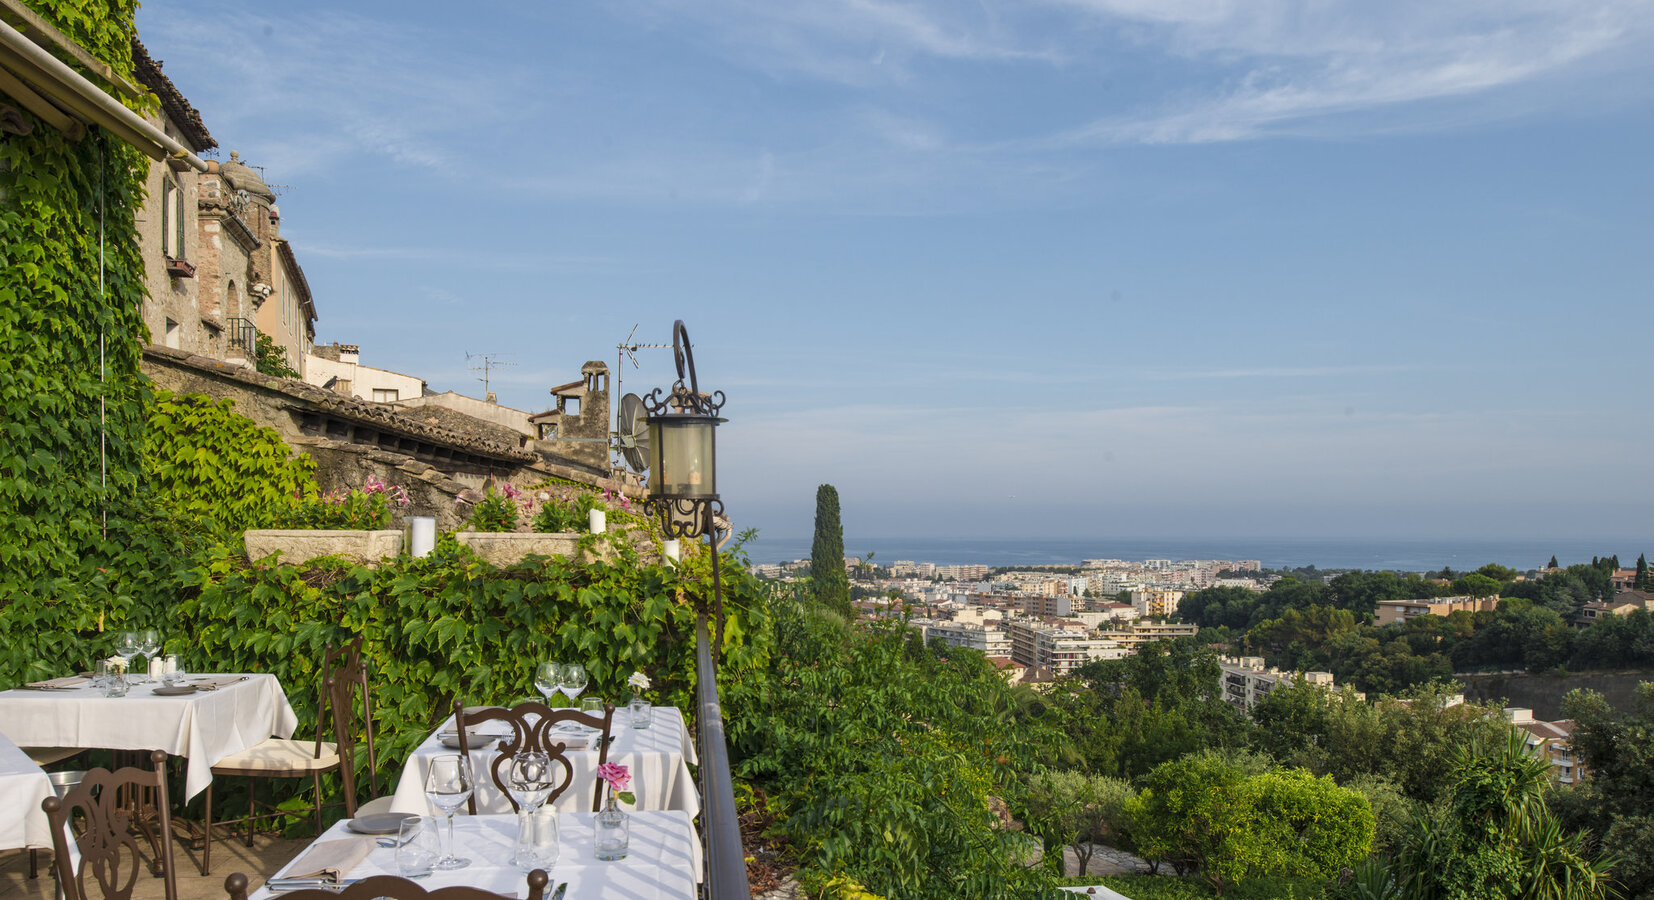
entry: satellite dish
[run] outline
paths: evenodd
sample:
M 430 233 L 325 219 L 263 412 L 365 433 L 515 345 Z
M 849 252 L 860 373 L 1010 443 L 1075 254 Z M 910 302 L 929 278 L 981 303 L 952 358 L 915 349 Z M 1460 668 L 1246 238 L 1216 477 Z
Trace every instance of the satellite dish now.
M 648 417 L 642 400 L 637 394 L 627 393 L 621 398 L 616 426 L 617 447 L 629 468 L 640 473 L 647 471 L 650 446 Z

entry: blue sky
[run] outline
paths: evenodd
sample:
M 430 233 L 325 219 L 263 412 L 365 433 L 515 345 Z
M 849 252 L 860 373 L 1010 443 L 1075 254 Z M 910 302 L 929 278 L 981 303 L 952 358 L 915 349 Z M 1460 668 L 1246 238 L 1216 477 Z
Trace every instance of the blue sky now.
M 817 484 L 839 487 L 847 533 L 870 536 L 1260 536 L 1514 538 L 1650 536 L 1650 246 L 1654 244 L 1654 2 L 1274 2 L 1270 0 L 1033 0 L 1029 2 L 617 2 L 217 4 L 147 0 L 137 17 L 141 36 L 223 146 L 266 168 L 319 306 L 318 341 L 360 343 L 365 363 L 422 375 L 434 389 L 481 393 L 465 354 L 492 354 L 512 364 L 493 377 L 501 402 L 536 410 L 590 358 L 614 363 L 619 341 L 668 342 L 674 318 L 687 321 L 703 385 L 727 392 L 719 484 L 735 524 L 779 537 L 808 534 Z M 670 382 L 670 351 L 643 351 L 621 376 L 629 391 Z

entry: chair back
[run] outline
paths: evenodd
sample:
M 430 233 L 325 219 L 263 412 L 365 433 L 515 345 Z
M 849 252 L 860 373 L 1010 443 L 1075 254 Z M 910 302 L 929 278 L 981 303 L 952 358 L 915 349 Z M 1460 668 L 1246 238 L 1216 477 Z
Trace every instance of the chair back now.
M 341 762 L 340 773 L 349 816 L 355 816 L 355 753 L 359 729 L 367 750 L 370 789 L 373 796 L 378 796 L 377 765 L 369 685 L 366 664 L 361 655 L 362 637 L 358 638 L 337 650 L 330 646 L 325 650 L 322 668 L 323 675 L 318 703 L 316 756 L 320 757 L 324 738 L 323 723 L 330 715 L 333 735 Z
M 312 889 L 285 891 L 280 895 L 285 900 L 371 900 L 382 897 L 394 900 L 502 900 L 500 895 L 480 888 L 468 886 L 450 886 L 427 891 L 419 882 L 395 876 L 385 875 L 363 879 L 340 890 L 326 889 Z M 528 874 L 527 881 L 529 889 L 527 900 L 541 900 L 550 877 L 544 869 L 535 869 Z M 225 880 L 225 888 L 231 900 L 247 900 L 248 877 L 243 873 L 234 873 Z
M 134 811 L 138 809 L 144 791 L 152 790 L 158 815 L 159 842 L 166 900 L 178 900 L 165 767 L 168 754 L 156 750 L 151 756 L 154 770 L 126 767 L 113 772 L 102 768 L 90 769 L 79 784 L 62 797 L 50 796 L 41 801 L 50 827 L 59 882 L 68 900 L 130 900 L 140 869 L 147 867 L 131 827 Z M 73 827 L 78 819 L 81 830 L 77 838 Z
M 518 803 L 508 790 L 509 764 L 516 754 L 536 750 L 545 752 L 552 762 L 555 773 L 561 767 L 561 778 L 554 775 L 552 791 L 545 802 L 552 803 L 569 787 L 574 775 L 574 767 L 568 756 L 568 743 L 551 730 L 557 725 L 570 722 L 598 729 L 598 764 L 606 764 L 615 707 L 606 703 L 602 716 L 571 708 L 551 708 L 540 702 L 528 701 L 511 708 L 489 707 L 467 714 L 461 700 L 455 700 L 455 720 L 461 754 L 468 758 L 471 750 L 466 728 L 490 721 L 506 721 L 513 727 L 511 736 L 501 739 L 496 746 L 498 753 L 489 763 L 489 772 L 495 784 L 508 799 L 514 811 L 519 811 Z M 599 811 L 602 803 L 602 781 L 594 778 L 596 782 L 592 811 Z M 475 792 L 468 801 L 468 811 L 477 814 Z

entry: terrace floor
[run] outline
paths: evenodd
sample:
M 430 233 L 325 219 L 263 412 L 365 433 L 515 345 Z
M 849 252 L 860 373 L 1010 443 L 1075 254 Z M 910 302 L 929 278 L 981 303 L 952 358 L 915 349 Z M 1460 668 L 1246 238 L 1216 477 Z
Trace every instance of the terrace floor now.
M 182 844 L 174 845 L 179 900 L 225 900 L 224 881 L 231 873 L 242 872 L 249 876 L 251 888 L 257 886 L 311 843 L 311 838 L 286 839 L 260 834 L 251 851 L 239 840 L 220 840 L 216 827 L 213 854 L 213 875 L 201 876 L 197 867 L 198 853 L 184 850 Z M 28 879 L 29 853 L 25 850 L 0 851 L 0 900 L 52 900 L 55 882 L 48 871 L 51 859 L 50 852 L 39 851 L 40 873 L 38 878 Z M 144 874 L 139 875 L 131 900 L 165 900 L 164 880 Z

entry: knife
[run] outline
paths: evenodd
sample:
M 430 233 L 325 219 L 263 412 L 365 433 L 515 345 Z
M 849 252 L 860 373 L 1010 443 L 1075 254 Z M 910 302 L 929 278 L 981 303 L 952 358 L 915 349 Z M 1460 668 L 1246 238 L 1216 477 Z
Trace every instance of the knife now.
M 568 887 L 568 882 L 565 881 L 557 887 L 551 896 L 550 900 L 563 900 L 564 895 Z

